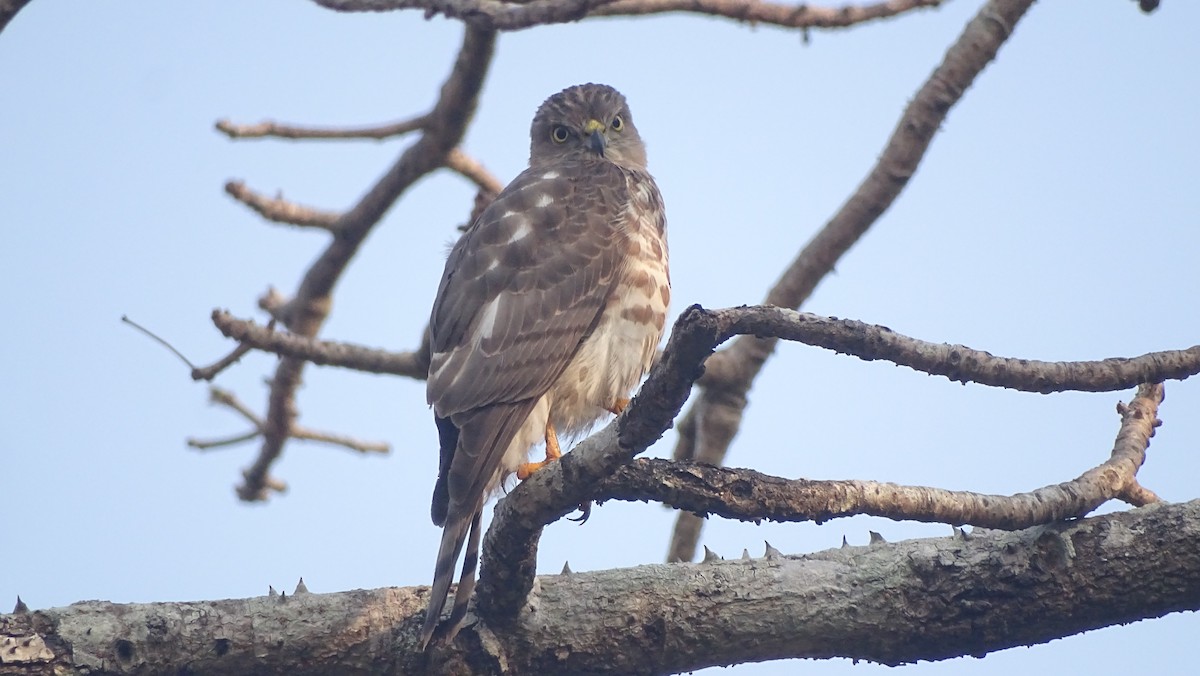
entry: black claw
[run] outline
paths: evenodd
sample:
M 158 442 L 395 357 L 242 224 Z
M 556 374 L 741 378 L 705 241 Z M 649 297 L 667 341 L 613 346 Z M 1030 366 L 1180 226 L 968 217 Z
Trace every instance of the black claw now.
M 587 521 L 590 517 L 592 508 L 592 503 L 590 500 L 581 503 L 578 505 L 578 509 L 581 513 L 579 517 L 568 517 L 568 520 L 577 522 L 581 525 Z

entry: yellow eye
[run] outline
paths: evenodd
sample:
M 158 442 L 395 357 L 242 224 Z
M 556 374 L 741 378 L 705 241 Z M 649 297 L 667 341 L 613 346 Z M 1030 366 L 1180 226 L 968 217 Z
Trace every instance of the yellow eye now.
M 618 115 L 614 117 L 611 123 L 611 128 L 615 131 L 620 131 L 623 129 L 624 125 L 622 117 Z
M 551 131 L 551 137 L 554 142 L 560 144 L 565 142 L 569 136 L 569 130 L 564 125 L 555 125 Z

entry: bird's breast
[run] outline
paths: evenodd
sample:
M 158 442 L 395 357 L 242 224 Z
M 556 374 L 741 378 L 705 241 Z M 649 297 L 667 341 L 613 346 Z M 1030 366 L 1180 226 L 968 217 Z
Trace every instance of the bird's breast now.
M 644 188 L 639 186 L 633 190 L 627 221 L 629 225 L 613 245 L 623 248 L 619 273 L 596 326 L 586 339 L 550 392 L 550 417 L 560 431 L 573 434 L 584 430 L 604 414 L 618 399 L 627 398 L 653 362 L 663 331 L 670 299 L 670 285 L 664 221 L 660 199 L 652 182 Z

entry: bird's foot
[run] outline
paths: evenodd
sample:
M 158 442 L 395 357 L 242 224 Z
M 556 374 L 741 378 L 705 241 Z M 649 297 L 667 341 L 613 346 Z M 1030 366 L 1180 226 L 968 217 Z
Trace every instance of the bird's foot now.
M 539 462 L 526 463 L 518 466 L 516 473 L 519 480 L 525 480 L 531 476 L 546 465 L 559 459 L 562 455 L 560 446 L 555 429 L 552 423 L 547 422 L 545 433 L 546 449 L 546 455 L 545 459 Z
M 618 416 L 630 403 L 630 399 L 626 398 L 618 398 L 612 405 L 605 408 L 610 412 Z

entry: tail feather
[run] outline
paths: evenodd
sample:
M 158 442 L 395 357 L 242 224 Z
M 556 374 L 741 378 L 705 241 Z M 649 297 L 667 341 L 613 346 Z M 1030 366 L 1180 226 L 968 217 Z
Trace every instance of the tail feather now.
M 475 586 L 476 578 L 476 572 L 479 558 L 480 536 L 481 530 L 480 526 L 482 509 L 475 514 L 471 524 L 470 533 L 466 547 L 466 553 L 451 615 L 447 623 L 447 641 L 453 640 L 457 633 L 467 612 L 468 605 Z
M 434 577 L 426 616 L 421 635 L 421 650 L 425 649 L 433 635 L 444 607 L 457 562 L 470 527 L 478 522 L 482 512 L 481 503 L 473 514 L 467 513 L 452 519 L 445 524 L 435 566 Z M 464 565 L 464 574 L 468 571 Z M 471 571 L 472 575 L 474 571 L 473 565 Z
M 537 399 L 494 404 L 444 418 L 435 416 L 441 448 L 438 483 L 435 487 L 431 512 L 434 523 L 444 527 L 435 568 L 433 585 L 421 639 L 422 650 L 427 646 L 433 635 L 445 603 L 458 558 L 469 535 L 470 542 L 455 601 L 449 633 L 453 634 L 464 615 L 474 584 L 479 551 L 482 505 L 490 491 L 505 473 L 501 465 L 506 451 L 537 403 Z

